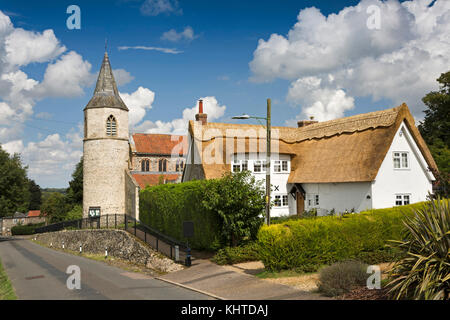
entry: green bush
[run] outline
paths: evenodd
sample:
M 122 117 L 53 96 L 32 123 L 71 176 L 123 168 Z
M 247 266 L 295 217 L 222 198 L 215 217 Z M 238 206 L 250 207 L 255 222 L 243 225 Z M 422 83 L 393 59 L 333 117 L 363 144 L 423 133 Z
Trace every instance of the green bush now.
M 318 286 L 320 292 L 327 296 L 336 296 L 341 295 L 350 291 L 356 287 L 365 285 L 368 277 L 367 270 L 367 265 L 358 261 L 347 260 L 335 263 L 333 265 L 325 267 L 320 270 Z
M 256 242 L 252 242 L 246 245 L 235 247 L 226 247 L 219 250 L 212 259 L 212 261 L 220 265 L 226 265 L 239 263 L 251 261 L 259 261 L 258 250 L 259 248 Z
M 323 265 L 329 265 L 335 262 L 350 259 L 355 259 L 370 263 L 386 262 L 399 253 L 395 250 L 386 246 L 388 240 L 397 240 L 402 239 L 402 233 L 405 229 L 402 223 L 404 217 L 412 214 L 412 208 L 421 208 L 423 203 L 413 204 L 413 205 L 368 211 L 357 214 L 350 214 L 339 217 L 330 216 L 296 220 L 269 226 L 263 226 L 258 233 L 258 240 L 260 247 L 259 255 L 267 270 L 275 271 L 283 269 L 302 269 L 304 265 L 311 269 L 317 269 Z
M 194 225 L 194 237 L 189 240 L 189 245 L 195 249 L 216 250 L 227 245 L 238 245 L 252 239 L 256 239 L 257 233 L 263 221 L 261 217 L 264 207 L 264 192 L 257 184 L 254 178 L 249 176 L 248 172 L 238 173 L 239 174 L 226 175 L 221 179 L 192 181 L 179 184 L 170 184 L 148 187 L 140 192 L 140 221 L 180 241 L 187 241 L 183 236 L 183 221 L 192 221 Z
M 35 229 L 44 225 L 44 223 L 38 223 L 38 224 L 18 225 L 11 228 L 11 234 L 14 235 L 30 235 L 35 233 Z
M 404 222 L 406 229 L 405 237 L 400 241 L 396 241 L 393 245 L 397 248 L 404 251 L 405 256 L 396 262 L 390 273 L 390 277 L 392 280 L 389 284 L 391 293 L 395 299 L 411 299 L 450 300 L 450 211 L 448 198 L 442 201 L 438 200 L 429 203 L 422 209 L 415 210 L 414 215 L 406 218 Z

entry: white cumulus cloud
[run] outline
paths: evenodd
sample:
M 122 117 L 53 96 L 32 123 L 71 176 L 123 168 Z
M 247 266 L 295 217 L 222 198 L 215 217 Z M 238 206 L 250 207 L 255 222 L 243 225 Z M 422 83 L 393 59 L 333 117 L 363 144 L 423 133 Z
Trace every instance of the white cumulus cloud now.
M 172 29 L 168 31 L 163 33 L 161 37 L 162 40 L 167 40 L 172 42 L 176 42 L 182 40 L 191 41 L 198 36 L 194 35 L 194 31 L 191 26 L 187 26 L 182 32 L 178 32 L 174 29 Z
M 126 93 L 120 93 L 121 97 L 129 109 L 129 124 L 131 128 L 142 120 L 146 113 L 146 109 L 150 110 L 152 108 L 152 104 L 155 98 L 155 93 L 147 88 L 139 87 L 136 91 L 130 94 Z
M 292 81 L 287 97 L 289 101 L 309 109 L 313 105 L 317 106 L 313 113 L 329 113 L 324 119 L 342 115 L 342 111 L 351 109 L 350 97 L 370 97 L 375 100 L 384 99 L 391 100 L 395 105 L 406 101 L 415 116 L 422 116 L 423 105 L 420 99 L 428 92 L 437 88 L 436 80 L 440 74 L 449 70 L 450 62 L 450 0 L 415 0 L 400 2 L 396 0 L 385 1 L 375 0 L 362 0 L 355 6 L 346 7 L 337 13 L 324 16 L 317 8 L 309 8 L 299 11 L 297 22 L 286 35 L 272 34 L 267 41 L 260 38 L 252 60 L 249 65 L 253 74 L 251 80 L 264 82 L 279 78 Z M 376 6 L 380 13 L 380 29 L 368 28 L 366 23 L 372 14 L 366 10 L 370 6 Z M 306 91 L 300 88 L 308 77 L 321 78 L 320 89 L 316 88 Z M 341 106 L 341 111 L 334 113 L 332 105 Z
M 184 109 L 182 113 L 182 117 L 166 122 L 158 120 L 154 122 L 147 120 L 135 127 L 135 132 L 150 133 L 161 133 L 180 134 L 182 135 L 187 133 L 187 128 L 189 120 L 195 120 L 195 116 L 198 112 L 198 100 L 194 107 Z M 226 109 L 226 105 L 220 105 L 216 98 L 213 96 L 207 96 L 202 98 L 203 102 L 203 112 L 207 114 L 208 117 L 208 121 L 213 121 L 223 116 Z

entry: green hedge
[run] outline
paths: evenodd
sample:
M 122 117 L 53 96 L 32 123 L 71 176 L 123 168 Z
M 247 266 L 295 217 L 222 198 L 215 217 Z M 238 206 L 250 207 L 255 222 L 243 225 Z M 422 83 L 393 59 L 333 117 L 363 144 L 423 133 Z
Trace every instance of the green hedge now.
M 226 247 L 219 250 L 212 259 L 212 261 L 220 265 L 228 265 L 245 262 L 252 261 L 259 261 L 259 256 L 258 254 L 259 248 L 258 244 L 254 242 L 251 242 L 245 245 L 236 247 Z
M 163 233 L 181 241 L 187 241 L 183 236 L 183 221 L 194 221 L 194 237 L 189 240 L 190 246 L 195 249 L 217 249 L 220 245 L 218 236 L 220 225 L 219 217 L 212 212 L 205 209 L 202 203 L 203 198 L 208 188 L 212 186 L 215 180 L 203 180 L 201 181 L 192 181 L 179 184 L 172 184 L 160 185 L 146 188 L 140 192 L 140 219 L 143 223 L 155 228 Z
M 396 240 L 401 239 L 404 228 L 402 221 L 404 215 L 412 215 L 412 208 L 422 207 L 424 203 L 386 209 L 371 210 L 357 214 L 351 214 L 340 217 L 320 217 L 309 219 L 295 220 L 269 226 L 263 226 L 258 233 L 259 255 L 267 270 L 296 269 L 303 269 L 310 271 L 316 270 L 322 265 L 329 265 L 335 262 L 347 259 L 357 259 L 369 263 L 387 262 L 398 253 L 385 246 L 389 240 Z
M 38 224 L 18 225 L 11 228 L 11 234 L 14 235 L 27 235 L 34 234 L 35 232 L 35 228 L 43 226 L 46 223 L 38 223 Z

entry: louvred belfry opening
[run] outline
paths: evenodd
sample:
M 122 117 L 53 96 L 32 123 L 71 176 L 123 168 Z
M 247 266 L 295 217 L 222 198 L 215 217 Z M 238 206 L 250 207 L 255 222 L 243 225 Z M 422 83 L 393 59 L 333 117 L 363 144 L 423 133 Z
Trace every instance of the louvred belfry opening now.
M 107 136 L 116 136 L 117 134 L 117 125 L 115 117 L 112 115 L 110 115 L 107 120 L 106 129 Z

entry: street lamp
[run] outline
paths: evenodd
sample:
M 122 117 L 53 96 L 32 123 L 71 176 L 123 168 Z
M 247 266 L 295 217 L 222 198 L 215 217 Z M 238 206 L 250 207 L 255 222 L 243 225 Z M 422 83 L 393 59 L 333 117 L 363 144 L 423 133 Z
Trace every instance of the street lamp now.
M 266 128 L 267 132 L 266 137 L 267 142 L 266 163 L 266 206 L 265 210 L 266 212 L 265 223 L 270 226 L 270 185 L 271 187 L 270 180 L 270 173 L 271 143 L 271 99 L 267 99 L 267 117 L 261 117 L 251 116 L 244 114 L 240 116 L 235 116 L 231 119 L 236 119 L 245 120 L 249 119 L 266 120 Z

